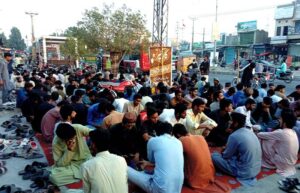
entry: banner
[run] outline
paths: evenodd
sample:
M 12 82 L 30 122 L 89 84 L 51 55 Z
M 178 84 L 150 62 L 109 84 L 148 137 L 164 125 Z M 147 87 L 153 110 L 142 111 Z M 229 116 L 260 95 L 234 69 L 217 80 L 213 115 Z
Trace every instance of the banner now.
M 151 63 L 150 71 L 150 75 L 151 83 L 155 85 L 156 85 L 160 82 L 163 82 L 169 86 L 171 86 L 172 78 L 172 71 L 171 64 L 172 52 L 171 47 L 151 47 L 150 50 L 150 65 Z
M 242 32 L 255 31 L 257 28 L 257 21 L 248 21 L 246 22 L 239 22 L 237 25 L 237 30 L 238 32 Z

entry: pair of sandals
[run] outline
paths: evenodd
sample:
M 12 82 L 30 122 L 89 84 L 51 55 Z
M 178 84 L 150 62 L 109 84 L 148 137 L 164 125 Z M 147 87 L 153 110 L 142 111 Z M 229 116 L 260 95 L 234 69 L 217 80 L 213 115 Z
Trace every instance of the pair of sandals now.
M 300 183 L 298 179 L 296 178 L 285 178 L 285 179 L 278 181 L 279 187 L 282 190 L 289 193 L 300 193 Z

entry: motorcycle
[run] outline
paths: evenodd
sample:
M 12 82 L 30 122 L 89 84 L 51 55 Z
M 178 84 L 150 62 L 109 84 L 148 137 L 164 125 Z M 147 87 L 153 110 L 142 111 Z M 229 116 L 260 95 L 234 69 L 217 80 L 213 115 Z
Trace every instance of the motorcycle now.
M 277 77 L 276 72 L 272 74 L 271 73 L 270 81 L 273 81 L 274 83 L 275 79 L 282 80 L 287 83 L 293 82 L 292 81 L 294 78 L 293 72 L 292 71 L 288 69 L 285 73 L 280 73 L 279 77 L 278 75 Z

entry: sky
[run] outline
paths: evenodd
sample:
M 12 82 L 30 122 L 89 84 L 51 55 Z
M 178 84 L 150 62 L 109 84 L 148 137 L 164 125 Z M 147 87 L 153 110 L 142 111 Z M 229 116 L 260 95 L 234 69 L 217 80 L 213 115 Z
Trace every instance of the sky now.
M 178 25 L 178 36 L 179 40 L 184 40 L 191 41 L 192 33 L 192 22 L 191 18 L 197 18 L 194 24 L 194 41 L 198 42 L 202 41 L 203 35 L 203 30 L 205 27 L 205 32 L 204 37 L 206 42 L 211 39 L 212 24 L 215 20 L 216 6 L 216 1 L 218 1 L 218 17 L 219 31 L 228 34 L 235 34 L 236 30 L 235 26 L 240 22 L 256 20 L 258 29 L 263 29 L 269 32 L 269 37 L 274 35 L 275 22 L 274 18 L 275 8 L 278 5 L 287 4 L 292 2 L 292 0 L 183 0 L 169 0 L 169 39 L 177 39 L 177 34 L 176 30 Z M 69 27 L 75 25 L 83 16 L 84 11 L 93 7 L 98 7 L 101 11 L 104 3 L 110 4 L 114 3 L 115 7 L 120 7 L 124 4 L 128 7 L 135 11 L 139 11 L 144 14 L 147 21 L 147 29 L 152 33 L 153 7 L 153 0 L 111 0 L 109 1 L 101 0 L 19 0 L 0 0 L 0 33 L 3 32 L 8 36 L 11 28 L 15 26 L 21 30 L 22 35 L 28 44 L 31 40 L 31 27 L 30 16 L 26 15 L 25 12 L 36 12 L 39 14 L 34 17 L 35 32 L 35 36 L 38 37 L 51 34 L 55 32 L 59 33 Z

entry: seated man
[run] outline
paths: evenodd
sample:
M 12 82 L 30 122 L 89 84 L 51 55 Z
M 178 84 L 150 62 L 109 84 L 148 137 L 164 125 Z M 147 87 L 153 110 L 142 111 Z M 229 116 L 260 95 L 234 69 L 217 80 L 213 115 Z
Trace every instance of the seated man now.
M 217 123 L 205 115 L 203 112 L 205 108 L 205 101 L 202 100 L 202 99 L 196 98 L 192 103 L 192 109 L 187 110 L 187 117 L 186 115 L 187 123 L 187 127 L 188 131 L 192 134 L 195 134 L 207 136 L 212 129 L 217 126 Z
M 105 113 L 106 117 L 103 120 L 102 127 L 105 129 L 107 129 L 111 127 L 112 125 L 122 122 L 123 116 L 124 118 L 124 113 L 121 113 L 116 111 L 114 106 L 110 103 L 107 103 L 105 109 Z
M 141 168 L 143 169 L 147 166 L 155 166 L 153 174 L 149 174 L 142 172 L 137 171 L 128 166 L 128 177 L 129 181 L 135 184 L 141 188 L 148 193 L 180 193 L 182 188 L 184 178 L 183 167 L 183 152 L 182 145 L 179 140 L 171 136 L 172 130 L 172 126 L 168 123 L 162 123 L 157 129 L 157 133 L 158 137 L 154 137 L 150 139 L 147 146 L 148 158 L 149 162 L 145 161 L 141 161 Z
M 98 129 L 90 132 L 89 134 L 91 141 L 91 148 L 95 157 L 82 164 L 81 170 L 83 177 L 83 189 L 85 193 L 93 193 L 97 192 L 110 193 L 128 193 L 127 174 L 127 166 L 126 161 L 122 157 L 112 154 L 108 151 L 110 144 L 111 140 L 109 131 L 105 129 Z
M 217 123 L 217 127 L 214 128 L 208 136 L 207 139 L 208 141 L 217 146 L 224 146 L 227 142 L 229 136 L 231 132 L 230 128 L 229 130 L 230 113 L 233 111 L 232 104 L 231 100 L 227 99 L 224 99 L 220 101 L 220 109 L 214 111 L 210 113 L 209 117 Z
M 187 108 L 186 105 L 180 103 L 175 106 L 175 109 L 170 109 L 170 111 L 163 111 L 163 113 L 159 115 L 159 120 L 163 122 L 167 122 L 171 124 L 173 126 L 178 123 L 183 124 L 186 128 L 186 112 Z
M 295 126 L 297 119 L 294 114 L 291 110 L 287 109 L 282 111 L 280 121 L 281 125 L 279 126 L 283 129 L 278 129 L 272 132 L 262 132 L 257 135 L 261 142 L 262 150 L 263 153 L 262 166 L 268 168 L 273 169 L 277 168 L 276 172 L 286 177 L 292 175 L 296 173 L 295 167 L 298 157 L 299 144 L 296 132 L 292 128 Z
M 135 125 L 136 121 L 136 117 L 134 113 L 130 112 L 131 113 L 125 113 L 122 122 L 114 125 L 109 129 L 111 135 L 111 139 L 110 152 L 124 157 L 129 164 L 132 159 L 133 159 L 137 161 L 139 160 L 139 133 Z
M 132 102 L 128 102 L 124 104 L 123 111 L 123 113 L 130 112 L 134 112 L 136 116 L 138 116 L 140 112 L 144 109 L 144 107 L 141 103 L 142 99 L 142 96 L 140 94 L 136 94 L 135 96 L 134 94 L 133 100 Z
M 88 128 L 78 124 L 60 123 L 57 127 L 56 131 L 56 135 L 53 140 L 52 146 L 53 152 L 54 165 L 52 166 L 51 173 L 49 178 L 52 183 L 58 186 L 69 184 L 76 182 L 82 178 L 80 170 L 81 164 L 88 160 L 91 156 L 89 149 L 87 145 L 84 137 L 88 136 L 90 131 Z
M 197 191 L 197 193 L 202 193 L 206 192 L 215 193 L 221 193 L 230 192 L 231 188 L 227 185 L 215 180 L 215 169 L 213 163 L 211 159 L 211 155 L 207 144 L 203 136 L 195 135 L 190 135 L 186 129 L 183 124 L 176 124 L 173 129 L 174 136 L 180 140 L 183 146 L 184 158 L 184 174 L 185 178 L 184 185 L 187 187 Z
M 273 107 L 272 106 L 272 99 L 269 97 L 264 97 L 263 100 L 263 102 L 257 104 L 257 106 L 255 110 L 253 111 L 252 116 L 252 117 L 256 124 L 260 125 L 263 131 L 265 131 L 269 128 L 271 128 L 272 129 L 277 127 L 278 126 L 278 122 L 275 118 L 274 115 L 275 111 Z
M 94 104 L 88 108 L 87 122 L 90 128 L 91 127 L 92 129 L 99 128 L 100 128 L 102 124 L 103 120 L 105 116 L 105 105 L 103 105 L 109 102 L 103 98 L 99 103 Z
M 239 113 L 233 112 L 231 115 L 232 121 L 231 128 L 233 132 L 229 137 L 225 150 L 222 154 L 218 153 L 212 153 L 212 159 L 214 164 L 216 168 L 225 173 L 232 176 L 237 177 L 238 181 L 245 185 L 252 185 L 256 180 L 256 175 L 260 172 L 261 168 L 261 158 L 262 156 L 261 147 L 257 137 L 252 131 L 244 127 L 246 120 L 246 116 Z

